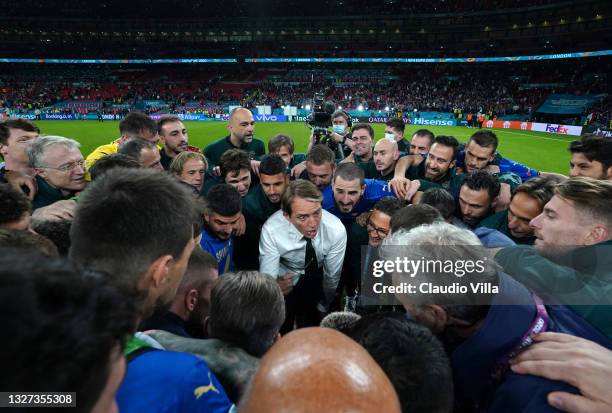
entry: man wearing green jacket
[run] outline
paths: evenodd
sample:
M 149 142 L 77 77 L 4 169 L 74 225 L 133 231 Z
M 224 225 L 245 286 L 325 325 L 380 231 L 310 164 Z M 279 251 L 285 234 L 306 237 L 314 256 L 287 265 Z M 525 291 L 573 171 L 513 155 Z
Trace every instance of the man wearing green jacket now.
M 544 207 L 543 212 L 530 222 L 536 238 L 534 248 L 527 246 L 516 246 L 504 248 L 496 254 L 495 258 L 505 271 L 550 302 L 566 305 L 606 335 L 612 338 L 612 201 L 612 182 L 580 177 L 574 177 L 560 184 L 555 189 L 555 194 Z
M 385 138 L 380 140 L 375 144 L 373 152 L 373 159 L 366 162 L 356 162 L 357 165 L 364 170 L 366 178 L 371 179 L 375 179 L 387 181 L 387 182 L 394 178 L 395 167 L 400 155 L 397 143 L 393 140 Z
M 205 147 L 203 151 L 209 163 L 209 168 L 220 165 L 221 161 L 221 157 L 228 149 L 240 149 L 246 152 L 252 161 L 265 154 L 265 147 L 263 141 L 254 137 L 255 122 L 251 111 L 245 108 L 239 107 L 232 110 L 229 115 L 228 130 L 231 134 L 219 139 Z
M 38 190 L 32 202 L 32 209 L 36 209 L 49 206 L 59 201 L 68 200 L 84 190 L 86 185 L 83 155 L 80 151 L 80 144 L 74 140 L 58 136 L 46 136 L 37 139 L 29 146 L 28 151 L 29 162 L 35 173 Z
M 283 159 L 278 155 L 267 155 L 262 160 L 259 168 L 260 178 L 260 184 L 253 188 L 243 199 L 243 213 L 246 223 L 246 233 L 236 239 L 236 252 L 234 259 L 236 266 L 242 270 L 259 270 L 259 239 L 262 227 L 270 216 L 280 209 L 281 197 L 290 180 Z

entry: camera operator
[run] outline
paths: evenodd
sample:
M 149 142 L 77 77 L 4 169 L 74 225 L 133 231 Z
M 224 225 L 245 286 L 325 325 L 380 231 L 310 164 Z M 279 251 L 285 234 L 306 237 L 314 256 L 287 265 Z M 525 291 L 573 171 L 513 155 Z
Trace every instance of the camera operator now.
M 313 128 L 313 132 L 311 135 L 308 150 L 315 144 L 322 143 L 326 143 L 335 154 L 337 160 L 342 160 L 354 150 L 355 144 L 351 139 L 351 125 L 352 127 L 350 116 L 345 112 L 341 110 L 336 110 L 331 116 L 331 121 L 332 131 L 322 136 L 317 134 L 317 130 Z
M 324 101 L 324 93 L 315 93 L 313 100 L 313 110 L 307 123 L 312 130 L 308 149 L 317 144 L 326 144 L 335 154 L 337 160 L 341 160 L 354 149 L 354 144 L 350 138 L 350 128 L 352 125 L 350 116 L 345 112 L 341 110 L 335 110 L 335 106 L 333 102 L 329 101 Z
M 336 110 L 332 115 L 332 125 L 333 131 L 331 135 L 332 139 L 337 142 L 342 144 L 344 153 L 345 156 L 354 150 L 355 143 L 350 139 L 351 137 L 350 135 L 352 124 L 350 116 L 343 110 Z

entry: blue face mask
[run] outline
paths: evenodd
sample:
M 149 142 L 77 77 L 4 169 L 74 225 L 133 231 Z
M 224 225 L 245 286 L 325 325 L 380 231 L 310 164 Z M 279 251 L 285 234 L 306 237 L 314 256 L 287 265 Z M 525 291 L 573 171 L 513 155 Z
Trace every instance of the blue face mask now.
M 339 134 L 343 134 L 345 130 L 345 126 L 341 124 L 335 124 L 337 125 L 333 125 L 333 132 Z

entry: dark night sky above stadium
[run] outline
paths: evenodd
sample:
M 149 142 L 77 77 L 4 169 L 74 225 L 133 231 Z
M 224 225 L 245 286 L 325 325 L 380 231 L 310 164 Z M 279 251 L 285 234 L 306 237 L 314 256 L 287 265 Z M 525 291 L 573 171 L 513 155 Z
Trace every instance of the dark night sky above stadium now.
M 103 56 L 115 58 L 208 57 L 220 58 L 237 57 L 312 57 L 314 51 L 320 57 L 429 57 L 514 56 L 606 50 L 612 40 L 612 2 L 604 0 L 580 0 L 572 1 L 550 0 L 449 0 L 445 1 L 413 0 L 228 0 L 221 1 L 186 0 L 98 0 L 82 2 L 71 0 L 20 1 L 0 0 L 0 55 L 5 57 L 62 58 L 99 58 Z
M 439 1 L 417 0 L 284 0 L 232 0 L 218 1 L 196 0 L 187 1 L 171 0 L 160 2 L 145 0 L 133 0 L 129 1 L 111 0 L 81 2 L 60 0 L 33 1 L 29 0 L 17 2 L 10 0 L 0 0 L 2 16 L 46 17 L 103 18 L 109 17 L 120 18 L 210 18 L 251 16 L 255 17 L 302 16 L 328 16 L 371 15 L 375 14 L 388 15 L 419 13 L 434 13 L 465 12 L 544 5 L 561 2 L 552 0 L 533 0 L 521 1 L 507 0 Z

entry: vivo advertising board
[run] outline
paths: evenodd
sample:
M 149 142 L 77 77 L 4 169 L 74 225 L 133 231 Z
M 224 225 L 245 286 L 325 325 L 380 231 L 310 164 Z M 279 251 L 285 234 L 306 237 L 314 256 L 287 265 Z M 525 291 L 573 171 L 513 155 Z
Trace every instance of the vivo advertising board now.
M 254 115 L 254 120 L 257 122 L 284 122 L 288 121 L 288 120 L 287 116 L 283 115 L 261 115 L 257 114 L 259 115 Z
M 262 115 L 256 114 L 258 115 L 254 115 L 254 120 L 257 122 L 286 122 L 288 121 L 288 117 L 284 115 Z M 229 120 L 229 114 L 219 114 L 215 115 L 217 119 L 225 121 Z

